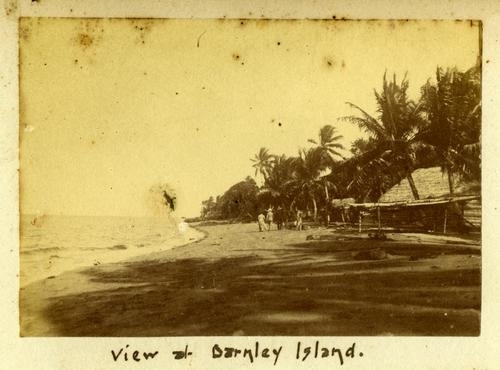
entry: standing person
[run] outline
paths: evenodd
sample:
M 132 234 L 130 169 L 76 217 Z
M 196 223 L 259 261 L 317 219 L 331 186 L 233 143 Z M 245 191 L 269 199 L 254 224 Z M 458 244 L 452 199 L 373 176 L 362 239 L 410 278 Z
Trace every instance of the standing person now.
M 270 231 L 274 216 L 272 210 L 272 208 L 269 208 L 266 217 L 266 221 L 268 225 L 268 231 Z
M 277 225 L 277 229 L 280 230 L 282 229 L 283 223 L 283 218 L 282 211 L 281 207 L 278 207 L 274 215 L 275 222 Z
M 328 227 L 329 225 L 329 214 L 328 209 L 327 207 L 323 207 L 322 209 L 321 207 L 321 218 L 323 223 L 325 227 Z
M 262 232 L 266 229 L 265 217 L 262 211 L 258 216 L 258 219 L 259 231 Z
M 302 230 L 303 228 L 302 218 L 303 216 L 302 211 L 298 210 L 297 209 L 296 222 L 296 229 L 298 230 Z

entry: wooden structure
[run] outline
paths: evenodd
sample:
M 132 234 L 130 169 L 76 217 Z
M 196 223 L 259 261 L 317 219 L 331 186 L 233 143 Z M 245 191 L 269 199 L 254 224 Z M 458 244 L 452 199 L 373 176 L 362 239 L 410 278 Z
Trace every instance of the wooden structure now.
M 402 179 L 383 194 L 376 203 L 357 203 L 352 199 L 344 199 L 332 200 L 331 205 L 333 219 L 345 225 L 350 224 L 357 227 L 359 231 L 366 225 L 381 230 L 383 225 L 392 229 L 443 232 L 453 230 L 462 231 L 481 230 L 481 188 L 480 183 L 468 182 L 458 182 L 456 178 L 453 184 L 454 194 L 450 194 L 448 178 L 442 171 L 440 167 L 430 167 L 426 168 L 420 168 L 412 172 L 412 176 L 421 200 L 414 200 L 413 194 L 406 178 Z
M 426 217 L 431 218 L 433 225 L 433 231 L 436 231 L 437 217 L 441 217 L 442 223 L 438 222 L 442 228 L 442 232 L 446 233 L 450 223 L 450 217 L 453 216 L 455 226 L 465 223 L 464 214 L 464 207 L 467 202 L 479 200 L 481 195 L 467 195 L 463 196 L 445 197 L 428 199 L 405 201 L 370 203 L 352 203 L 348 204 L 349 207 L 356 210 L 358 214 L 358 222 L 359 232 L 362 228 L 362 219 L 363 213 L 376 213 L 376 220 L 379 233 L 382 228 L 382 214 L 392 214 L 393 221 L 398 217 L 400 222 L 404 219 L 414 220 L 414 222 L 420 222 L 421 226 L 428 229 L 429 223 L 424 222 Z

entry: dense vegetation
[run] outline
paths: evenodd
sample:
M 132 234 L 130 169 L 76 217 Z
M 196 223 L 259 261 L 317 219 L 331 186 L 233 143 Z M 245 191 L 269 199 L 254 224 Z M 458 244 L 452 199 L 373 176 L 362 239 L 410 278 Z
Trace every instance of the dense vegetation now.
M 256 176 L 263 180 L 262 186 L 258 187 L 255 180 L 250 177 L 234 185 L 222 195 L 203 201 L 201 215 L 202 219 L 217 219 L 254 220 L 259 212 L 269 207 L 281 207 L 291 217 L 296 209 L 307 210 L 315 221 L 320 213 L 328 213 L 332 198 L 354 198 L 357 202 L 375 201 L 393 185 L 406 178 L 410 186 L 415 199 L 419 199 L 419 194 L 411 174 L 417 168 L 439 166 L 448 178 L 450 195 L 454 193 L 454 179 L 480 180 L 481 170 L 480 146 L 481 124 L 481 69 L 477 66 L 463 72 L 453 69 L 436 68 L 436 82 L 428 81 L 422 88 L 418 101 L 411 100 L 407 94 L 409 83 L 405 76 L 399 83 L 395 75 L 391 80 L 384 74 L 381 90 L 375 92 L 377 111 L 374 117 L 354 103 L 347 102 L 357 114 L 339 118 L 338 124 L 353 124 L 365 131 L 368 138 L 359 138 L 353 142 L 348 150 L 339 143 L 342 138 L 337 132 L 337 126 L 327 125 L 321 128 L 316 139 L 308 139 L 314 146 L 307 149 L 300 149 L 297 156 L 275 155 L 264 147 L 251 159 Z M 348 151 L 350 155 L 342 156 Z

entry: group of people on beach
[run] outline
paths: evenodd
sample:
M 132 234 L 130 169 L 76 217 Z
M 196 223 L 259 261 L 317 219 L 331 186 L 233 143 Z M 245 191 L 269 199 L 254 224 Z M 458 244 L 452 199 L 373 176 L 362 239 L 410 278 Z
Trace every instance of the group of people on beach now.
M 260 232 L 266 231 L 270 231 L 272 227 L 273 223 L 275 223 L 277 227 L 277 230 L 281 230 L 285 224 L 284 214 L 282 208 L 278 207 L 275 211 L 270 207 L 267 211 L 264 211 L 259 214 L 257 219 Z M 295 227 L 298 231 L 303 229 L 303 214 L 301 210 L 297 210 L 296 216 Z

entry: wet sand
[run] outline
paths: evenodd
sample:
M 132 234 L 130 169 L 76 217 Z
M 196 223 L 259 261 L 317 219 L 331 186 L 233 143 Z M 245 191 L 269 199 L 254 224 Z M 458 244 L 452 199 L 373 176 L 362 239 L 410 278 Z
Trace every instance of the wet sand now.
M 349 335 L 413 335 L 468 336 L 480 335 L 481 255 L 479 242 L 457 238 L 443 238 L 430 235 L 408 234 L 388 235 L 394 240 L 380 241 L 368 239 L 366 235 L 325 229 L 258 232 L 256 224 L 234 224 L 198 227 L 206 234 L 206 239 L 169 250 L 138 257 L 125 262 L 106 264 L 66 273 L 28 285 L 20 290 L 21 336 L 125 336 L 312 335 L 316 336 Z

